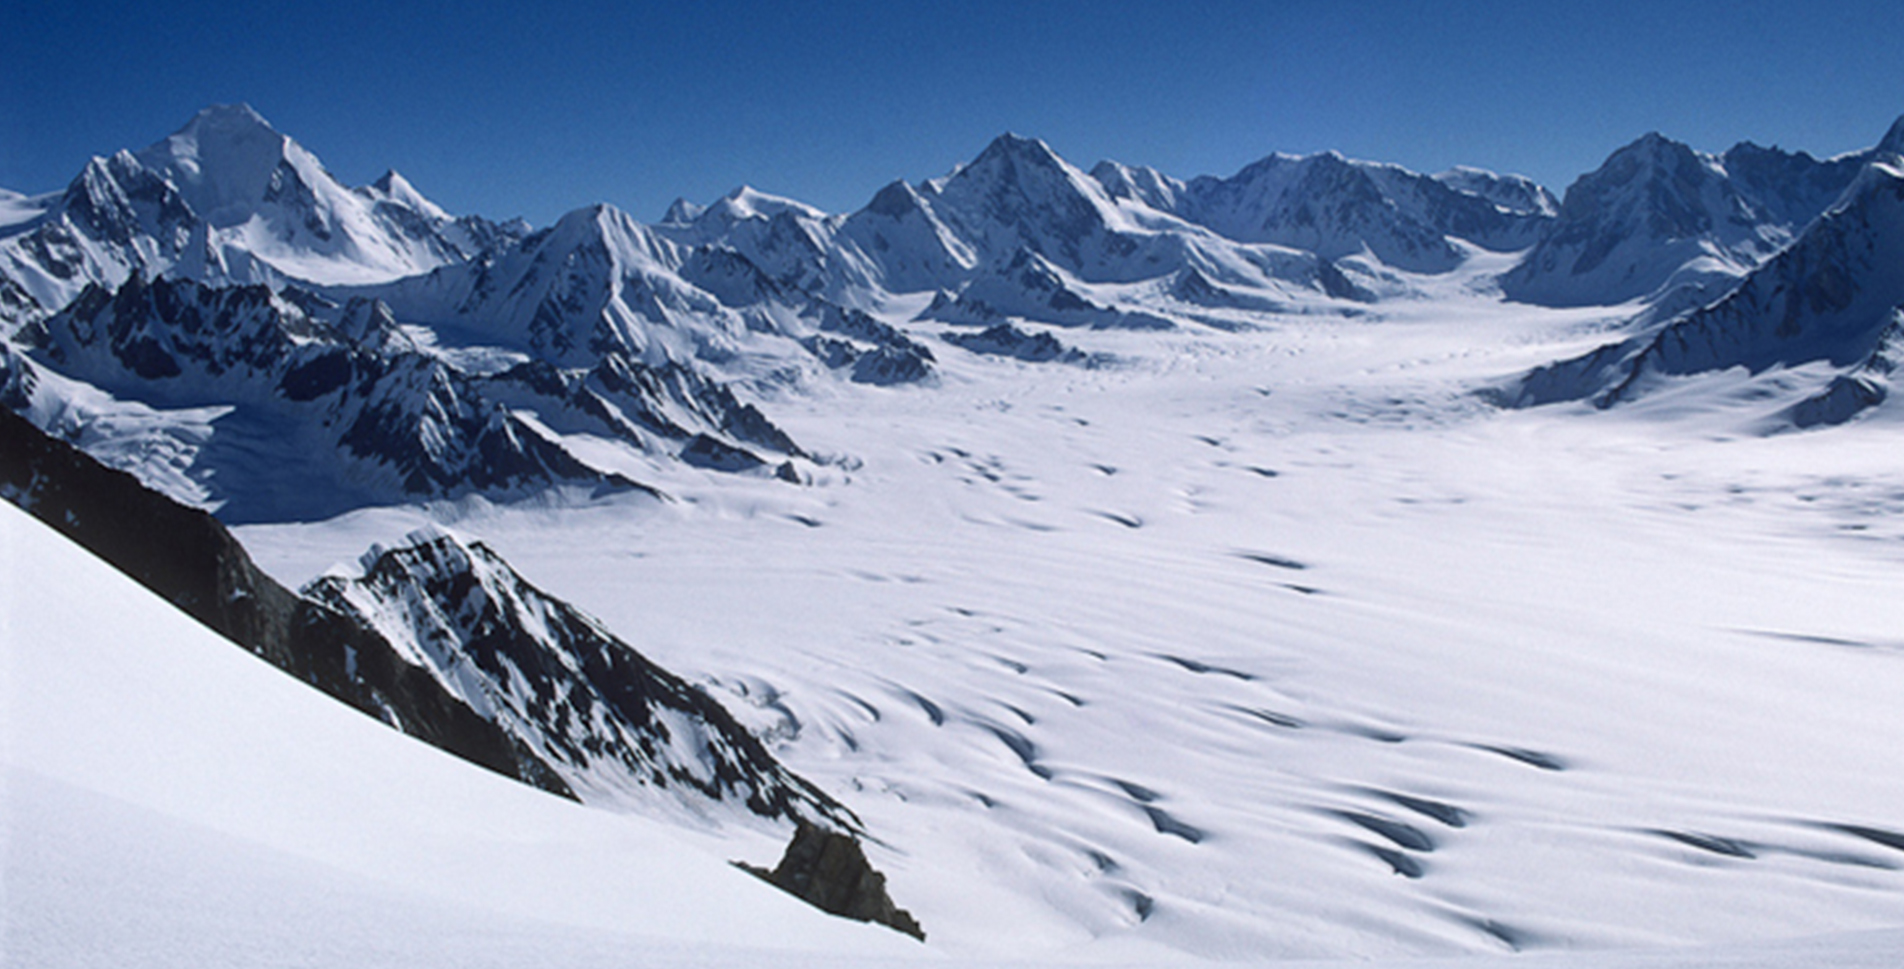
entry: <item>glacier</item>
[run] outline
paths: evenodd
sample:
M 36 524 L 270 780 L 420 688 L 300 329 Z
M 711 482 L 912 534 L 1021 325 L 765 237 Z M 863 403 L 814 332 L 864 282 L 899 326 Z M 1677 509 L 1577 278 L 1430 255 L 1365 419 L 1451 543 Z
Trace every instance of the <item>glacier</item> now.
M 853 813 L 873 862 L 930 934 L 923 949 L 762 904 L 717 859 L 772 866 L 773 837 L 746 823 L 660 824 L 566 805 L 549 853 L 500 851 L 540 891 L 508 896 L 498 875 L 463 886 L 438 855 L 399 875 L 364 852 L 384 836 L 338 820 L 315 835 L 266 831 L 244 780 L 134 771 L 107 740 L 61 760 L 59 722 L 114 723 L 73 683 L 17 717 L 18 813 L 77 864 L 88 832 L 150 832 L 172 861 L 204 843 L 235 878 L 336 887 L 337 904 L 418 911 L 416 934 L 370 933 L 417 962 L 503 959 L 467 942 L 474 911 L 501 911 L 493 953 L 563 952 L 588 965 L 633 936 L 657 935 L 655 961 L 1051 963 L 1255 962 L 1570 966 L 1889 965 L 1904 921 L 1904 724 L 1895 702 L 1904 658 L 1893 580 L 1904 523 L 1889 382 L 1899 351 L 1898 125 L 1871 150 L 1829 159 L 1743 144 L 1714 155 L 1649 134 L 1558 195 L 1524 179 L 1464 168 L 1429 176 L 1336 154 L 1269 156 L 1230 177 L 1181 178 L 1109 161 L 1082 169 L 1036 138 L 1005 134 L 942 178 L 885 185 L 857 212 L 833 214 L 747 186 L 645 224 L 609 205 L 582 208 L 543 228 L 453 219 L 397 175 L 348 190 L 248 109 L 218 108 L 147 150 L 96 159 L 66 192 L 0 198 L 1 403 L 176 497 L 220 510 L 260 566 L 286 585 L 360 596 L 366 547 L 452 564 L 385 621 L 392 637 L 437 635 L 497 601 L 543 625 L 560 599 L 713 698 L 777 760 Z M 703 852 L 659 866 L 738 911 L 785 919 L 731 936 L 721 913 L 681 921 L 589 895 L 603 863 L 562 863 L 636 836 Z M 108 585 L 7 510 L 16 627 L 98 653 L 126 636 L 70 609 L 26 608 L 71 583 Z M 31 889 L 34 952 L 57 953 L 88 907 L 53 884 L 51 850 L 8 864 Z M 568 783 L 618 798 L 641 769 L 576 757 Z M 207 712 L 232 704 L 208 670 L 165 681 Z M 298 922 L 265 918 L 246 932 L 265 950 L 311 937 Z M 108 697 L 142 720 L 107 733 L 173 730 L 182 715 Z M 361 411 L 392 414 L 366 455 L 346 443 Z M 245 911 L 228 897 L 181 892 L 167 915 L 209 896 L 211 925 Z M 527 711 L 542 701 L 524 688 L 471 701 Z M 214 752 L 231 742 L 214 723 L 179 743 Z M 481 793 L 432 803 L 482 816 L 493 794 Z M 44 580 L 21 563 L 60 561 Z

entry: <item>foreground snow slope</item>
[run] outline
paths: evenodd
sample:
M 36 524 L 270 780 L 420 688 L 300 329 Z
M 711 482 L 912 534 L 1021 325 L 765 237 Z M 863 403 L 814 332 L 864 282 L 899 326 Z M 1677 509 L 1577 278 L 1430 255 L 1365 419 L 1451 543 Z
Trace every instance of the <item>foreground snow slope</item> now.
M 1361 320 L 1267 316 L 1252 333 L 1066 331 L 1066 342 L 1122 362 L 1098 368 L 944 352 L 942 384 L 930 390 L 849 387 L 777 404 L 791 433 L 864 462 L 800 490 L 769 481 L 658 481 L 682 503 L 491 508 L 472 502 L 431 511 L 495 546 L 533 582 L 593 613 L 666 666 L 710 684 L 778 745 L 777 756 L 848 803 L 883 843 L 868 850 L 939 948 L 980 959 L 1092 951 L 1101 957 L 1364 957 L 1739 941 L 1904 925 L 1904 666 L 1897 424 L 1870 419 L 1827 434 L 1751 437 L 1738 433 L 1788 402 L 1728 383 L 1610 415 L 1575 405 L 1500 413 L 1465 390 L 1600 339 L 1593 312 L 1531 310 L 1467 296 L 1456 278 L 1430 301 L 1393 304 Z M 422 513 L 394 509 L 317 524 L 243 528 L 264 566 L 295 582 L 413 525 Z
M 287 962 L 301 955 L 323 965 L 509 963 L 498 956 L 653 951 L 666 960 L 706 957 L 710 944 L 742 963 L 771 957 L 751 950 L 907 955 L 918 947 L 886 930 L 829 918 L 727 864 L 723 853 L 741 846 L 694 844 L 678 828 L 579 807 L 481 770 L 398 734 L 285 676 L 198 625 L 7 503 L 0 503 L 0 544 L 6 551 L 0 634 L 6 780 L 5 964 L 28 966 L 146 965 L 213 966 Z M 746 847 L 752 861 L 771 861 L 779 846 L 766 838 Z
M 0 961 L 9 967 L 181 966 L 446 967 L 747 965 L 792 968 L 956 965 L 880 929 L 823 918 L 678 839 L 680 833 L 575 806 L 508 783 L 404 739 L 287 679 L 197 626 L 16 509 L 0 502 L 0 696 L 4 696 L 0 786 Z M 1728 948 L 1520 959 L 1514 969 L 1648 969 L 1668 966 L 1719 969 L 1878 969 L 1904 946 L 1904 931 Z M 1376 964 L 1494 969 L 1498 958 Z

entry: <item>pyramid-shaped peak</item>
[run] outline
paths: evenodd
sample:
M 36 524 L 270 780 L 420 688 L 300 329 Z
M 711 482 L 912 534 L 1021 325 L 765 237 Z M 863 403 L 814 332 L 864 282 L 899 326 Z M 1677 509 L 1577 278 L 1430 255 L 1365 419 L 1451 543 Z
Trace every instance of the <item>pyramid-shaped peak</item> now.
M 414 187 L 407 179 L 394 169 L 389 169 L 370 186 L 371 191 L 385 200 L 405 206 L 431 218 L 448 219 L 448 214 Z
M 1064 165 L 1061 157 L 1043 140 L 1007 132 L 995 138 L 967 168 L 979 167 L 989 161 L 1006 161 L 1025 162 L 1041 166 L 1058 167 Z
M 684 197 L 677 197 L 670 205 L 662 217 L 661 224 L 668 225 L 684 225 L 692 223 L 706 211 L 705 207 L 691 202 Z
M 382 176 L 372 183 L 373 187 L 386 194 L 411 193 L 415 191 L 410 182 L 394 169 L 388 169 Z
M 176 132 L 138 153 L 139 162 L 171 178 L 195 210 L 219 227 L 247 219 L 261 201 L 279 166 L 292 160 L 312 178 L 321 175 L 321 165 L 247 105 L 215 105 L 202 110 Z
M 864 208 L 868 211 L 891 218 L 899 218 L 922 207 L 922 201 L 916 190 L 908 183 L 901 179 L 892 182 L 881 188 Z
M 1676 158 L 1693 155 L 1694 151 L 1689 145 L 1667 137 L 1655 130 L 1643 135 L 1630 144 L 1616 151 L 1612 157 L 1617 158 L 1623 156 L 1643 156 L 1651 158 Z
M 1876 147 L 1875 152 L 1881 155 L 1895 155 L 1904 156 L 1904 116 L 1900 116 L 1892 125 Z
M 246 128 L 263 128 L 275 131 L 267 120 L 246 102 L 231 104 L 213 104 L 202 109 L 186 124 L 185 129 L 236 130 Z

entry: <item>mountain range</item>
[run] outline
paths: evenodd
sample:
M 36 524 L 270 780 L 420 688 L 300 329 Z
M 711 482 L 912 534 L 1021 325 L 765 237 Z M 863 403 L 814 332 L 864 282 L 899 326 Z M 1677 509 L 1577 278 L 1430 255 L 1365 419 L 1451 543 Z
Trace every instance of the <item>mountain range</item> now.
M 1330 613 L 1346 580 L 1306 557 L 1262 550 L 1283 540 L 1254 517 L 1245 529 L 1205 525 L 1203 515 L 1286 514 L 1252 488 L 1334 466 L 1334 444 L 1283 461 L 1261 444 L 1302 429 L 1275 409 L 1286 395 L 1332 427 L 1399 427 L 1414 434 L 1479 413 L 1582 423 L 1721 412 L 1713 437 L 1851 434 L 1885 413 L 1892 376 L 1904 364 L 1904 118 L 1871 149 L 1824 159 L 1746 142 L 1713 154 L 1650 133 L 1616 151 L 1560 194 L 1518 176 L 1462 167 L 1430 175 L 1335 154 L 1272 154 L 1227 177 L 1181 177 L 1106 160 L 1084 169 L 1035 138 L 1005 133 L 941 178 L 892 182 L 847 214 L 744 187 L 645 223 L 611 205 L 578 208 L 545 227 L 449 214 L 394 171 L 357 188 L 247 106 L 212 106 L 143 150 L 92 158 L 62 191 L 0 195 L 0 492 L 218 632 L 301 681 L 386 724 L 533 787 L 592 806 L 793 836 L 779 867 L 745 867 L 831 910 L 922 935 L 863 849 L 913 868 L 897 887 L 927 896 L 924 911 L 985 921 L 919 872 L 933 860 L 892 832 L 958 831 L 1062 923 L 1106 936 L 1139 925 L 1246 948 L 1292 899 L 1239 887 L 1243 917 L 1210 900 L 1243 883 L 1231 867 L 1221 888 L 1184 880 L 1205 847 L 1300 830 L 1305 872 L 1340 853 L 1366 864 L 1335 887 L 1370 888 L 1415 938 L 1516 947 L 1584 934 L 1564 908 L 1521 907 L 1437 852 L 1563 792 L 1576 764 L 1542 745 L 1366 709 L 1300 681 L 1329 663 L 1316 657 L 1204 656 L 1196 635 L 1150 630 L 1143 612 L 1299 600 L 1314 630 L 1379 621 Z M 1206 788 L 1211 801 L 1096 766 L 1108 736 L 1054 726 L 1120 710 L 1122 728 L 1155 715 L 1155 697 L 1190 717 L 1155 728 L 1173 756 L 1197 765 L 1252 758 L 1260 735 L 1353 753 L 1374 775 L 1305 788 L 1306 804 Z M 1553 828 L 1707 854 L 1730 864 L 1762 854 L 1827 872 L 1805 884 L 1834 896 L 1851 875 L 1891 870 L 1892 828 L 1815 811 L 1755 840 L 1615 812 Z M 767 673 L 735 675 L 725 646 L 668 633 L 669 618 L 642 606 L 680 597 L 678 623 L 746 626 L 753 600 L 705 590 L 743 562 L 789 613 L 828 621 L 877 614 L 879 662 L 803 629 L 761 626 L 802 646 L 773 654 L 771 675 L 808 691 L 785 702 Z M 303 556 L 392 521 L 548 522 L 552 544 L 410 527 L 318 575 Z M 1218 396 L 1203 383 L 1253 354 L 1334 352 L 1349 361 L 1338 384 L 1254 377 L 1246 395 Z M 1115 416 L 1201 416 L 1193 435 L 1087 415 L 1074 401 L 1138 375 L 1171 380 Z M 1088 620 L 1015 649 L 982 646 L 1081 600 L 1098 604 Z M 1487 489 L 1397 485 L 1398 517 L 1462 505 Z M 289 586 L 256 565 L 228 528 L 267 538 L 305 577 Z M 937 592 L 997 569 L 1016 583 L 999 604 Z M 995 426 L 1064 428 L 1054 443 L 1015 450 L 985 434 Z M 622 580 L 654 541 L 690 569 Z M 1463 772 L 1477 758 L 1534 774 L 1503 789 Z M 1137 547 L 1142 568 L 1114 583 L 1088 577 Z M 937 497 L 895 511 L 846 488 Z M 667 547 L 665 536 L 690 519 L 722 538 Z M 1466 347 L 1433 343 L 1422 331 L 1459 316 Z M 1731 822 L 1695 798 L 1671 802 L 1709 827 Z M 1408 384 L 1416 368 L 1454 368 L 1441 384 Z M 1131 542 L 1071 546 L 1087 528 Z M 837 582 L 865 583 L 853 596 L 808 595 Z M 1009 568 L 971 549 L 1011 548 Z
M 1633 366 L 1671 373 L 1745 363 L 1755 369 L 1824 356 L 1841 368 L 1797 422 L 1840 421 L 1878 400 L 1869 338 L 1786 339 L 1736 360 L 1718 345 L 1745 341 L 1747 295 L 1723 311 L 1703 311 L 1762 268 L 1781 277 L 1743 288 L 1760 293 L 1886 273 L 1891 239 L 1857 258 L 1816 237 L 1845 221 L 1818 217 L 1871 196 L 1899 130 L 1869 151 L 1827 159 L 1744 143 L 1712 156 L 1652 133 L 1617 151 L 1558 198 L 1526 179 L 1461 168 L 1431 176 L 1335 155 L 1271 155 L 1227 178 L 1180 178 L 1106 161 L 1084 172 L 1035 139 L 1005 134 L 943 179 L 886 185 L 861 210 L 840 216 L 744 187 L 704 207 L 681 200 L 651 226 L 605 204 L 574 211 L 546 229 L 447 214 L 393 171 L 369 186 L 344 188 L 311 153 L 244 105 L 210 107 L 151 147 L 93 159 L 63 192 L 14 197 L 0 235 L 0 326 L 44 364 L 134 404 L 167 409 L 231 406 L 184 475 L 206 485 L 177 496 L 220 506 L 233 521 L 316 514 L 395 499 L 522 493 L 558 485 L 647 489 L 641 470 L 657 461 L 800 480 L 814 459 L 762 411 L 770 399 L 831 378 L 883 385 L 931 383 L 937 358 L 930 344 L 874 317 L 904 304 L 918 320 L 948 323 L 947 346 L 980 347 L 957 328 L 1025 322 L 1092 328 L 1249 327 L 1266 312 L 1352 314 L 1383 300 L 1408 299 L 1481 252 L 1518 254 L 1495 280 L 1505 298 L 1549 306 L 1623 306 L 1633 332 L 1701 348 L 1628 366 L 1639 344 L 1538 370 L 1494 398 L 1520 403 L 1633 394 Z M 263 501 L 240 457 L 267 440 L 322 455 L 310 501 Z M 111 423 L 71 402 L 37 402 L 32 411 L 75 440 Z M 600 465 L 563 443 L 577 433 L 610 438 L 647 457 Z M 1890 305 L 1839 307 L 1858 319 L 1816 325 L 1876 334 Z M 99 442 L 97 453 L 122 455 L 139 447 Z

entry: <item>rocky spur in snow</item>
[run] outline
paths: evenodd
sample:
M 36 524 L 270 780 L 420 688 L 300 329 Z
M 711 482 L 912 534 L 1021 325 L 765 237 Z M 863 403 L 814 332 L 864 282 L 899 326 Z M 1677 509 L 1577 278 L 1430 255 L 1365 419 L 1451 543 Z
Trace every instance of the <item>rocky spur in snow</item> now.
M 703 691 L 653 663 L 596 621 L 531 584 L 486 546 L 434 528 L 412 533 L 399 547 L 376 547 L 363 556 L 361 576 L 324 576 L 304 588 L 302 595 L 379 631 L 407 661 L 539 757 L 585 802 L 630 809 L 681 809 L 696 817 L 719 817 L 723 808 L 769 819 L 817 824 L 836 831 L 859 831 L 859 822 L 845 806 L 777 762 L 760 741 Z
M 1093 362 L 1094 357 L 1074 347 L 1068 347 L 1049 332 L 1030 332 L 1008 323 L 998 323 L 977 332 L 953 332 L 943 336 L 946 341 L 975 353 L 1013 358 L 1032 363 L 1052 362 L 1078 364 Z
M 0 410 L 0 493 L 215 630 L 289 674 L 398 729 L 500 773 L 564 796 L 626 810 L 665 805 L 704 818 L 749 816 L 852 833 L 862 829 L 850 810 L 785 767 L 706 693 L 646 659 L 595 621 L 531 585 L 484 545 L 432 530 L 417 533 L 403 546 L 370 550 L 362 577 L 325 576 L 295 594 L 255 567 L 246 551 L 215 517 L 173 501 L 5 410 Z
M 541 757 L 486 716 L 447 691 L 423 669 L 398 654 L 382 634 L 346 614 L 288 590 L 254 566 L 247 552 L 216 518 L 142 486 L 132 475 L 104 467 L 79 449 L 50 436 L 16 414 L 0 408 L 0 493 L 214 630 L 296 678 L 397 729 L 499 773 L 570 798 L 575 794 Z

